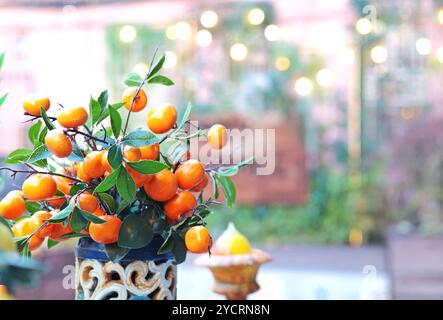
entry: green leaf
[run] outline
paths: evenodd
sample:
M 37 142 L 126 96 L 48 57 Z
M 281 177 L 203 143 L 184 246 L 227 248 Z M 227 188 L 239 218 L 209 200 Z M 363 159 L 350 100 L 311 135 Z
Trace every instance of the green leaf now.
M 42 210 L 42 208 L 39 202 L 26 201 L 26 210 L 30 213 L 34 213 L 38 211 Z
M 117 189 L 122 198 L 128 202 L 132 202 L 135 196 L 136 192 L 136 186 L 131 176 L 123 166 L 121 166 L 119 172 L 116 185 L 117 185 Z
M 226 176 L 217 176 L 217 179 L 223 190 L 226 200 L 227 206 L 231 208 L 234 204 L 236 200 L 236 189 L 235 185 L 230 177 Z
M 71 187 L 70 194 L 70 196 L 74 196 L 74 195 L 78 194 L 79 191 L 84 189 L 88 187 L 88 184 L 86 183 L 78 183 Z
M 218 199 L 219 195 L 218 183 L 217 178 L 215 173 L 210 172 L 211 179 L 213 184 L 213 194 L 215 199 Z
M 39 140 L 39 134 L 42 126 L 42 122 L 41 121 L 37 121 L 36 123 L 29 128 L 28 133 L 28 137 L 31 143 L 35 146 L 38 144 Z
M 169 167 L 167 165 L 159 161 L 149 160 L 140 160 L 142 161 L 132 162 L 127 162 L 127 165 L 136 171 L 143 174 L 154 174 L 159 172 L 163 170 L 163 169 L 167 169 Z
M 150 243 L 153 238 L 154 234 L 152 228 L 149 224 L 147 219 L 137 215 L 129 214 L 123 221 L 119 232 L 118 239 L 118 245 L 125 248 L 134 249 L 142 248 L 146 246 Z
M 127 75 L 125 81 L 124 79 L 124 84 L 130 87 L 137 87 L 141 84 L 143 80 L 139 74 L 137 73 L 132 72 Z
M 81 231 L 86 229 L 88 225 L 88 221 L 86 220 L 82 214 L 81 210 L 77 207 L 74 207 L 69 223 L 72 229 L 76 232 L 81 232 Z
M 52 239 L 48 237 L 47 242 L 47 248 L 50 249 L 55 246 L 59 244 L 61 242 Z
M 32 153 L 33 151 L 29 149 L 17 149 L 12 152 L 5 158 L 3 162 L 6 164 L 17 164 L 27 160 Z
M 3 52 L 1 53 L 0 54 L 0 69 L 2 68 L 4 63 L 5 53 Z
M 122 151 L 119 145 L 114 145 L 108 150 L 108 154 L 107 158 L 110 165 L 113 169 L 115 169 L 119 168 L 122 163 L 123 159 L 123 156 Z
M 189 119 L 190 114 L 192 110 L 193 106 L 191 102 L 189 102 L 186 109 L 184 113 L 181 121 L 176 130 L 177 131 L 179 131 L 185 124 Z
M 100 95 L 98 99 L 98 104 L 99 102 L 101 110 L 100 114 L 104 112 L 106 109 L 107 108 L 109 95 L 107 89 L 100 94 Z
M 73 149 L 71 153 L 68 157 L 68 161 L 69 160 L 72 162 L 82 162 L 84 159 L 82 151 L 76 142 L 72 142 L 72 145 Z
M 6 99 L 8 95 L 8 93 L 5 93 L 4 95 L 0 97 L 0 107 L 3 105 L 6 100 Z
M 116 211 L 117 207 L 116 203 L 113 197 L 110 195 L 106 193 L 98 193 L 97 195 L 99 199 L 103 202 L 106 207 L 107 211 L 112 213 Z
M 110 105 L 108 108 L 109 110 L 111 126 L 114 136 L 117 139 L 119 137 L 121 130 L 122 123 L 122 119 L 118 111 L 114 110 Z
M 69 203 L 65 208 L 57 213 L 49 219 L 48 220 L 49 222 L 56 223 L 64 222 L 70 216 L 73 211 L 74 205 L 74 203 Z
M 72 232 L 72 233 L 65 234 L 60 237 L 60 238 L 65 239 L 75 238 L 80 237 L 88 237 L 88 235 L 83 233 Z
M 41 168 L 47 168 L 48 166 L 48 164 L 47 159 L 42 159 L 44 160 L 35 161 L 37 162 L 32 163 L 33 165 Z
M 131 202 L 129 202 L 123 199 L 120 203 L 116 211 L 117 216 L 118 215 L 122 212 L 130 205 L 131 205 Z
M 23 246 L 21 245 L 25 245 L 23 244 L 27 242 L 26 241 L 28 237 L 29 236 L 22 236 L 20 237 L 14 237 L 13 239 L 17 246 L 18 247 Z
M 167 85 L 165 86 L 170 86 L 174 84 L 174 82 L 170 79 L 165 76 L 161 75 L 156 75 L 149 79 L 148 78 L 148 83 L 158 84 Z
M 52 130 L 56 128 L 49 118 L 44 108 L 42 106 L 41 109 L 41 116 L 46 126 L 49 130 Z
M 37 162 L 37 161 L 49 158 L 52 154 L 47 148 L 44 144 L 41 145 L 35 148 L 27 160 L 27 162 L 32 163 Z
M 172 240 L 174 244 L 173 248 L 171 250 L 174 256 L 175 260 L 175 264 L 179 264 L 185 261 L 186 259 L 187 249 L 184 240 L 177 233 L 173 232 L 172 235 Z
M 109 130 L 106 130 L 106 138 L 105 136 L 105 132 L 102 128 L 100 131 L 96 132 L 95 136 L 101 138 L 106 142 L 100 141 L 96 141 L 97 145 L 100 145 L 103 149 L 107 148 L 111 145 L 114 145 L 116 142 L 116 140 L 110 136 L 112 133 L 112 129 L 109 128 Z
M 190 134 L 178 133 L 173 136 L 174 139 L 177 140 L 188 140 L 195 137 L 199 137 L 205 135 L 206 131 L 203 129 L 199 129 Z
M 119 247 L 116 243 L 113 244 L 109 244 L 105 245 L 105 251 L 109 259 L 114 262 L 117 262 L 124 258 L 129 251 L 131 249 Z
M 104 120 L 109 116 L 109 110 L 107 107 L 101 114 L 97 120 L 96 123 L 97 124 L 101 123 Z M 116 103 L 111 105 L 108 105 L 115 110 L 117 110 L 124 106 L 126 104 L 123 102 L 118 102 L 120 103 Z
M 220 168 L 217 170 L 217 174 L 220 176 L 232 176 L 236 175 L 239 171 L 239 167 L 235 166 L 230 166 L 232 167 L 224 167 Z
M 21 256 L 24 258 L 30 258 L 31 256 L 31 251 L 29 249 L 29 244 L 27 243 L 22 246 L 17 246 L 19 247 L 20 255 Z
M 113 187 L 116 184 L 120 174 L 120 168 L 112 171 L 94 190 L 94 193 L 101 193 L 106 191 Z
M 91 96 L 90 99 L 89 105 L 89 109 L 88 126 L 91 127 L 95 124 L 99 117 L 101 113 L 101 106 L 99 102 L 97 101 Z
M 137 147 L 149 146 L 156 143 L 160 141 L 158 137 L 154 134 L 142 129 L 138 129 L 129 133 L 122 139 L 122 143 L 123 143 L 130 146 Z
M 87 211 L 83 210 L 82 210 L 77 207 L 77 210 L 80 212 L 84 219 L 95 224 L 102 224 L 106 222 L 106 221 Z
M 43 144 L 48 131 L 48 128 L 45 126 L 41 132 L 40 131 L 39 137 L 38 139 L 41 144 Z
M 200 210 L 196 210 L 198 211 L 194 213 L 194 217 L 192 218 L 196 218 L 199 223 L 201 222 L 199 218 L 200 217 L 204 219 L 205 218 L 214 212 L 206 208 L 204 208 Z
M 165 61 L 165 54 L 163 54 L 159 60 L 156 63 L 152 69 L 149 74 L 149 77 L 151 77 L 157 73 L 162 67 Z
M 240 168 L 253 163 L 255 160 L 255 156 L 253 156 L 243 161 L 236 165 L 236 166 Z
M 169 232 L 168 235 L 164 241 L 162 245 L 159 249 L 157 253 L 160 254 L 164 254 L 173 250 L 174 242 L 172 236 L 172 232 Z

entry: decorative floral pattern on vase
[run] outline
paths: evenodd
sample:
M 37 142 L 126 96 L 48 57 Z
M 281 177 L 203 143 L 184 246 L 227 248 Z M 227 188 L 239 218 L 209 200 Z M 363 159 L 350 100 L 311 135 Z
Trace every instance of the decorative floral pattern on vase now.
M 157 263 L 153 261 L 137 261 L 117 263 L 109 261 L 101 261 L 93 259 L 76 259 L 76 300 L 165 300 L 176 299 L 176 266 L 169 260 L 163 262 Z

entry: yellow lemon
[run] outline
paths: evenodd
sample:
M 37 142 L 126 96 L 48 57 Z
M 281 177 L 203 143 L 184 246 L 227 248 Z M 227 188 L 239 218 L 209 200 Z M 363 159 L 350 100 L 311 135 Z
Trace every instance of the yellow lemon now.
M 248 239 L 237 230 L 232 222 L 228 226 L 228 227 L 223 233 L 217 240 L 214 245 L 212 251 L 215 254 L 225 255 L 229 255 L 248 254 L 252 252 L 252 249 Z

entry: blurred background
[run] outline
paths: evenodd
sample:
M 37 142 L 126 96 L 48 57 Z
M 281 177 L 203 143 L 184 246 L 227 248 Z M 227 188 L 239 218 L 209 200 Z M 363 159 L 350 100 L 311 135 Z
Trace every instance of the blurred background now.
M 0 112 L 0 157 L 28 143 L 21 102 L 27 93 L 40 92 L 65 105 L 87 105 L 91 94 L 95 97 L 106 88 L 111 89 L 111 101 L 118 101 L 125 86 L 122 81 L 128 72 L 145 73 L 155 48 L 166 53 L 166 75 L 175 81 L 175 87 L 151 86 L 149 105 L 168 100 L 183 110 L 189 100 L 194 103 L 196 116 L 209 123 L 220 122 L 231 128 L 276 128 L 276 169 L 271 176 L 257 176 L 253 167 L 245 169 L 237 178 L 239 200 L 236 208 L 217 210 L 209 219 L 209 228 L 218 236 L 231 220 L 257 246 L 274 255 L 274 261 L 261 269 L 258 279 L 262 289 L 250 299 L 350 299 L 443 298 L 443 107 L 443 0 L 375 1 L 351 0 L 319 1 L 209 1 L 19 0 L 0 0 L 0 52 L 6 52 L 0 91 L 10 93 Z M 35 255 L 49 267 L 37 289 L 22 289 L 16 292 L 18 298 L 73 298 L 74 291 L 62 289 L 62 280 L 68 272 L 65 266 L 73 263 L 73 243 L 67 243 L 48 252 L 44 249 Z M 192 256 L 179 270 L 178 298 L 221 298 L 211 292 L 211 274 L 194 266 Z M 1 180 L 3 195 L 19 181 Z M 145 125 L 145 113 L 131 122 L 132 127 Z

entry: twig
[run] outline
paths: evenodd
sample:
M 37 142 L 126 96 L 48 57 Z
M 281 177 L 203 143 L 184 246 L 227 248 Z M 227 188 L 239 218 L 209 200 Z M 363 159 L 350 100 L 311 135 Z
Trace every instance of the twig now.
M 27 116 L 33 117 L 27 120 L 22 122 L 22 123 L 26 123 L 34 121 L 43 117 L 39 116 L 37 116 L 29 114 L 30 113 L 25 112 L 24 115 Z M 57 118 L 48 116 L 48 117 L 52 122 L 57 120 Z
M 84 136 L 92 140 L 104 143 L 108 145 L 112 145 L 111 143 L 103 139 L 101 139 L 92 135 L 88 133 L 83 132 L 76 129 L 66 129 L 63 131 L 67 133 L 70 132 L 75 134 L 79 134 Z
M 97 146 L 95 140 L 92 139 L 91 141 L 91 139 L 87 141 L 88 144 L 92 149 L 97 150 Z M 83 126 L 88 133 L 89 135 L 93 136 L 93 133 L 87 125 L 85 125 Z M 90 143 L 92 140 L 92 144 Z
M 64 174 L 47 171 L 39 171 L 34 169 L 32 170 L 18 170 L 7 167 L 0 167 L 0 171 L 2 170 L 6 170 L 12 172 L 14 176 L 18 173 L 38 174 L 45 174 L 63 177 L 79 183 L 85 183 L 85 182 L 81 180 Z
M 211 167 L 206 167 L 206 164 L 205 167 L 205 171 L 208 172 L 215 171 L 220 168 L 225 167 L 224 165 L 219 165 Z

